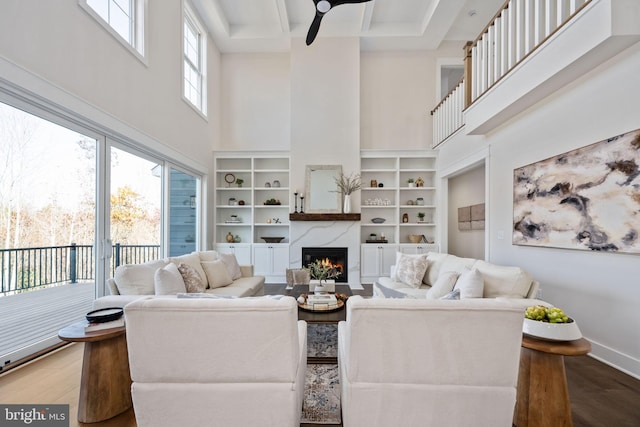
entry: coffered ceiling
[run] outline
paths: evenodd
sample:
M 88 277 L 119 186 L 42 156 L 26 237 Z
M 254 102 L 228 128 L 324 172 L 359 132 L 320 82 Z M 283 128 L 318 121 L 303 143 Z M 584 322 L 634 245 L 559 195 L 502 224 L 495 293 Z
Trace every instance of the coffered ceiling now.
M 504 2 L 504 0 L 372 0 L 362 4 L 344 4 L 331 9 L 323 18 L 316 42 L 327 37 L 360 37 L 362 50 L 426 50 L 437 49 L 443 41 L 465 41 L 475 39 Z M 289 50 L 292 38 L 305 38 L 315 14 L 314 0 L 192 0 L 219 49 L 223 52 L 276 52 Z

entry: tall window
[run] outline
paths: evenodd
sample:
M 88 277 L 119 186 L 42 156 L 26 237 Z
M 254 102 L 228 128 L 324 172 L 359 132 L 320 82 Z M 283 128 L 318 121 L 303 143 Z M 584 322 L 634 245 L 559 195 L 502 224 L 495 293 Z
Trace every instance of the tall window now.
M 144 56 L 144 10 L 145 0 L 79 0 L 80 5 L 120 41 L 127 46 L 131 48 L 140 55 Z
M 196 17 L 191 8 L 185 3 L 183 32 L 184 40 L 183 52 L 184 58 L 184 65 L 183 94 L 185 99 L 204 115 L 206 115 L 206 38 L 206 34 L 203 30 L 203 27 Z

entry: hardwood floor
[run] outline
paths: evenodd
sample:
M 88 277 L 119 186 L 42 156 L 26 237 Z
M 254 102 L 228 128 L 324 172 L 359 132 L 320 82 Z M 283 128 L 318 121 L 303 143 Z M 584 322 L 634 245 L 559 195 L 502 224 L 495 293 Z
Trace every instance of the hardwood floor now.
M 133 409 L 104 422 L 88 424 L 77 423 L 77 413 L 83 350 L 83 344 L 71 344 L 0 375 L 0 404 L 70 404 L 70 427 L 136 427 Z M 574 427 L 633 427 L 640 426 L 640 381 L 588 356 L 565 357 L 566 374 L 568 381 Z M 302 424 L 301 427 L 321 427 L 314 424 Z

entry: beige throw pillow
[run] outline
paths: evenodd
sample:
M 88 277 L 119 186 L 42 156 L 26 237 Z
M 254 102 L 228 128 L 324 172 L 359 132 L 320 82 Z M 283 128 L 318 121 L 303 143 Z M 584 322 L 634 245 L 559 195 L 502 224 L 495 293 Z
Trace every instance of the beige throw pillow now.
M 412 256 L 404 254 L 400 256 L 399 255 L 396 266 L 396 276 L 398 280 L 414 288 L 420 287 L 423 278 L 428 266 L 428 262 L 426 256 Z
M 160 269 L 156 270 L 154 279 L 155 295 L 176 295 L 179 293 L 184 293 L 186 290 L 182 276 L 175 264 L 171 263 Z
M 206 280 L 207 278 L 203 269 L 200 263 L 201 261 L 200 257 L 197 251 L 192 253 L 176 257 L 171 257 L 169 260 L 177 266 L 178 266 L 182 263 L 186 264 L 193 268 L 201 277 L 204 283 L 206 288 L 207 285 Z
M 224 263 L 233 281 L 241 277 L 241 270 L 239 264 L 235 255 L 233 254 L 219 253 L 218 256 Z
M 448 271 L 440 273 L 437 279 L 430 289 L 427 291 L 426 298 L 429 299 L 438 299 L 446 295 L 451 292 L 454 288 L 459 275 L 459 273 L 452 271 Z
M 484 289 L 484 281 L 482 276 L 476 268 L 470 270 L 466 270 L 460 275 L 454 288 L 460 290 L 460 299 L 473 298 L 482 298 Z
M 181 263 L 177 268 L 182 277 L 187 293 L 200 293 L 205 291 L 206 285 L 199 273 L 193 268 L 189 264 Z
M 212 289 L 229 285 L 233 281 L 228 271 L 226 266 L 222 260 L 218 260 L 214 261 L 205 261 L 201 263 L 207 277 L 209 283 L 209 287 Z

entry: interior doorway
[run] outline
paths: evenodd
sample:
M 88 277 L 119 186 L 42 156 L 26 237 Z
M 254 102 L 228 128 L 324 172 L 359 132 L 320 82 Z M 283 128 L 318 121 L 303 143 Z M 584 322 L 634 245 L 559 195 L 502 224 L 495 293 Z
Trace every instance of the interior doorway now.
M 485 259 L 485 221 L 481 221 L 478 217 L 474 217 L 472 222 L 467 215 L 467 208 L 478 207 L 485 204 L 485 176 L 486 172 L 485 163 L 483 162 L 448 178 L 448 227 L 447 231 L 448 253 L 461 257 L 480 259 Z

